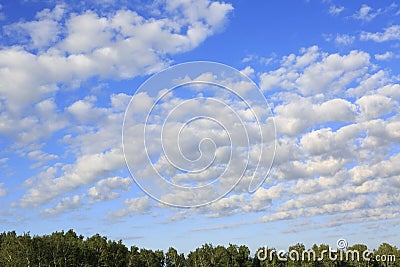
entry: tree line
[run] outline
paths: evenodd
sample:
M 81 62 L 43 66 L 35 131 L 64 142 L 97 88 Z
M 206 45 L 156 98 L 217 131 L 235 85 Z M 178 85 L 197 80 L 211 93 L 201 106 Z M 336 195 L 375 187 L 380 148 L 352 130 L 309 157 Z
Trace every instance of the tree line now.
M 400 250 L 396 247 L 386 243 L 382 243 L 377 250 L 371 250 L 368 259 L 354 257 L 357 251 L 359 256 L 368 249 L 364 244 L 357 244 L 347 248 L 347 251 L 351 251 L 351 257 L 340 257 L 341 250 L 331 251 L 327 244 L 315 245 L 308 249 L 301 243 L 289 247 L 288 252 L 277 251 L 273 248 L 261 247 L 252 256 L 248 247 L 244 245 L 214 246 L 210 244 L 205 244 L 185 255 L 178 252 L 175 248 L 171 247 L 165 252 L 161 250 L 154 250 L 132 246 L 128 248 L 120 241 L 109 240 L 105 237 L 98 234 L 86 238 L 82 235 L 78 235 L 72 230 L 65 232 L 63 231 L 41 236 L 36 235 L 32 236 L 28 233 L 17 235 L 15 231 L 0 233 L 0 266 L 21 267 L 25 266 L 30 267 L 36 266 L 41 267 L 87 266 L 144 267 L 262 267 L 266 266 L 313 267 L 326 266 L 333 267 L 362 266 L 381 267 L 400 266 Z M 311 254 L 311 250 L 315 252 L 315 256 Z

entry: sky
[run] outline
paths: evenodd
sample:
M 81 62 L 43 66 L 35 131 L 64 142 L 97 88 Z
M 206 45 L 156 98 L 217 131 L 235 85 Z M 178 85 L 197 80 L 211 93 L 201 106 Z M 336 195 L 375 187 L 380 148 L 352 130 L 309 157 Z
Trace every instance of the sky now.
M 253 251 L 264 245 L 281 249 L 300 242 L 308 246 L 324 243 L 335 247 L 338 239 L 345 238 L 349 244 L 362 243 L 376 249 L 383 241 L 400 247 L 400 119 L 399 110 L 400 88 L 400 5 L 395 1 L 342 1 L 328 0 L 262 1 L 163 0 L 151 1 L 72 1 L 0 1 L 0 230 L 39 235 L 70 229 L 87 236 L 98 233 L 114 240 L 122 240 L 125 245 L 167 250 L 170 246 L 186 253 L 205 243 L 217 245 L 245 244 Z

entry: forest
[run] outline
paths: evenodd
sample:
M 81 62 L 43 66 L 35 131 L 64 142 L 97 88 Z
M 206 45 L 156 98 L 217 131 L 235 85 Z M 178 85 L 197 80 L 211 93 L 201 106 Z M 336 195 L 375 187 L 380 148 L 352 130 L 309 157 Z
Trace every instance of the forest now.
M 248 267 L 281 266 L 299 267 L 306 266 L 312 267 L 325 266 L 337 267 L 354 266 L 386 266 L 400 266 L 400 250 L 396 247 L 384 242 L 376 249 L 371 250 L 365 245 L 359 243 L 346 248 L 350 252 L 352 257 L 339 257 L 339 250 L 329 252 L 329 256 L 323 252 L 329 250 L 329 246 L 324 244 L 318 245 L 314 244 L 311 248 L 306 248 L 301 242 L 289 247 L 286 254 L 279 255 L 279 251 L 275 251 L 273 247 L 261 247 L 252 255 L 247 246 L 230 244 L 226 247 L 219 245 L 205 244 L 191 251 L 186 255 L 178 252 L 175 248 L 171 247 L 166 251 L 141 248 L 136 246 L 126 247 L 121 240 L 117 241 L 110 240 L 106 237 L 97 234 L 90 237 L 85 237 L 71 230 L 57 232 L 47 235 L 40 236 L 36 235 L 32 236 L 28 233 L 19 235 L 14 231 L 0 233 L 0 266 L 31 267 L 35 266 L 44 267 L 78 266 L 153 267 Z M 371 252 L 365 260 L 361 255 L 366 249 Z M 315 251 L 316 257 L 311 257 L 310 250 Z M 305 255 L 305 257 L 294 257 L 298 255 Z M 358 260 L 354 255 L 359 255 Z

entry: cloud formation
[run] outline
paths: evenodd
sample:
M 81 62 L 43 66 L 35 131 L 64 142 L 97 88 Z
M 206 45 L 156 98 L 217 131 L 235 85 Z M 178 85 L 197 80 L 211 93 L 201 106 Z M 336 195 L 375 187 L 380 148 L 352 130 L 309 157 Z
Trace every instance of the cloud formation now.
M 0 132 L 11 144 L 7 149 L 28 160 L 33 174 L 23 178 L 22 192 L 15 204 L 26 209 L 37 208 L 43 216 L 57 216 L 113 202 L 107 209 L 108 218 L 123 218 L 135 215 L 165 216 L 157 211 L 168 208 L 143 195 L 128 176 L 121 144 L 121 130 L 125 109 L 133 96 L 117 88 L 108 88 L 106 83 L 94 88 L 85 88 L 87 81 L 123 80 L 152 73 L 172 63 L 173 55 L 190 51 L 223 28 L 233 7 L 223 2 L 174 0 L 154 4 L 157 9 L 140 12 L 127 8 L 104 12 L 86 9 L 75 13 L 65 4 L 38 12 L 32 21 L 19 21 L 4 28 L 10 43 L 0 49 Z M 377 65 L 375 60 L 382 61 L 396 58 L 396 53 L 385 50 L 373 53 L 359 49 L 348 51 L 345 46 L 352 47 L 360 40 L 381 43 L 400 40 L 399 25 L 393 24 L 379 31 L 363 30 L 359 36 L 343 33 L 330 35 L 342 52 L 329 52 L 315 45 L 281 57 L 251 54 L 243 59 L 243 72 L 257 80 L 274 113 L 278 137 L 273 172 L 258 191 L 250 195 L 247 190 L 251 175 L 245 173 L 241 182 L 224 198 L 203 208 L 177 211 L 171 208 L 171 221 L 198 215 L 208 218 L 228 217 L 237 214 L 249 214 L 253 219 L 247 223 L 261 223 L 302 218 L 311 221 L 314 226 L 334 227 L 343 224 L 399 218 L 400 160 L 398 146 L 400 139 L 399 107 L 400 91 L 397 74 Z M 218 126 L 209 121 L 191 125 L 182 136 L 182 151 L 192 161 L 201 155 L 216 155 L 216 163 L 223 164 L 229 160 L 226 134 Z M 182 129 L 177 120 L 196 110 L 218 117 L 235 127 L 235 120 L 219 112 L 216 103 L 207 102 L 199 89 L 195 95 L 198 99 L 182 106 L 182 110 L 172 115 L 170 132 L 164 132 L 167 141 L 174 142 L 175 133 Z M 207 183 L 222 171 L 218 165 L 192 177 L 169 166 L 166 158 L 161 157 L 153 162 L 177 184 Z M 249 146 L 247 150 L 235 149 L 239 159 L 233 163 L 232 172 L 227 174 L 227 183 L 237 178 L 242 155 L 258 155 L 255 147 Z M 139 113 L 148 110 L 156 97 L 144 93 L 135 95 L 131 102 Z M 374 20 L 383 12 L 365 5 L 355 14 L 359 24 Z M 164 114 L 183 103 L 182 96 L 172 95 L 161 104 L 157 115 Z M 192 194 L 169 194 L 162 191 L 160 195 L 165 200 L 180 198 L 183 202 L 193 200 Z M 264 135 L 271 143 L 273 135 L 268 130 L 272 122 L 270 117 L 260 125 Z M 229 105 L 245 117 L 249 117 L 250 111 L 232 100 Z M 249 84 L 226 81 L 242 93 L 249 91 Z M 0 182 L 0 197 L 9 198 L 10 190 L 7 183 Z M 159 117 L 155 116 L 152 122 L 154 136 L 161 136 Z M 348 8 L 331 6 L 329 13 L 339 17 Z M 130 132 L 133 137 L 143 132 L 143 125 L 134 125 Z M 146 160 L 143 153 L 136 152 L 134 159 L 139 166 Z M 199 141 L 211 135 L 217 147 L 205 142 L 198 146 Z M 216 81 L 208 71 L 198 76 L 204 80 Z M 264 154 L 271 157 L 272 146 L 266 146 Z M 249 134 L 255 136 L 256 130 L 249 122 Z M 169 150 L 170 155 L 178 157 L 177 148 Z M 149 148 L 154 152 L 158 143 L 154 140 Z M 182 77 L 181 81 L 195 80 L 197 77 Z M 9 159 L 2 156 L 0 163 L 8 164 Z M 264 107 L 254 105 L 257 113 Z M 151 178 L 145 171 L 140 175 Z M 204 200 L 209 192 L 203 192 Z
M 371 40 L 380 43 L 388 41 L 396 40 L 400 40 L 400 25 L 394 25 L 387 27 L 381 32 L 374 32 L 376 33 L 370 32 L 362 32 L 360 36 L 360 40 L 366 41 Z
M 130 97 L 123 94 L 111 95 L 109 108 L 97 107 L 97 96 L 89 95 L 70 104 L 64 109 L 65 102 L 58 96 L 69 90 L 78 90 L 87 79 L 124 79 L 152 73 L 170 64 L 169 56 L 188 51 L 198 46 L 208 37 L 221 30 L 225 23 L 228 15 L 233 8 L 230 4 L 203 0 L 201 1 L 168 1 L 158 6 L 159 14 L 141 15 L 135 11 L 124 8 L 106 12 L 88 9 L 76 12 L 66 4 L 60 4 L 51 9 L 45 9 L 38 12 L 32 21 L 22 21 L 4 26 L 4 33 L 8 38 L 9 45 L 0 49 L 0 132 L 14 142 L 12 146 L 19 149 L 21 154 L 36 162 L 33 167 L 38 167 L 44 165 L 39 174 L 26 180 L 27 191 L 19 203 L 24 207 L 42 205 L 80 187 L 92 185 L 102 179 L 107 179 L 109 173 L 125 166 L 119 140 L 115 137 L 120 136 L 123 114 Z M 61 163 L 61 159 L 56 154 L 44 151 L 40 142 L 55 135 L 63 135 L 61 142 L 70 146 L 73 152 L 72 163 Z M 99 184 L 90 189 L 90 202 L 104 198 L 98 190 L 107 190 Z M 67 198 L 55 209 L 60 210 L 72 203 L 78 203 L 77 199 Z

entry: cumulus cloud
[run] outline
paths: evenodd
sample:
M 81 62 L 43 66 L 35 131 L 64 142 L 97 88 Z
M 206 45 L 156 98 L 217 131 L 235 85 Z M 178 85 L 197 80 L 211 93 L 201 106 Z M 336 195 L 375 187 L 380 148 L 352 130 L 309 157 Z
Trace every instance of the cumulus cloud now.
M 18 203 L 25 208 L 52 205 L 41 212 L 45 215 L 55 215 L 78 209 L 85 205 L 121 198 L 132 185 L 132 180 L 120 172 L 125 169 L 125 160 L 121 145 L 121 128 L 125 109 L 131 98 L 129 94 L 117 93 L 104 100 L 92 93 L 69 99 L 63 109 L 58 104 L 60 90 L 73 90 L 80 82 L 93 78 L 123 79 L 151 73 L 169 64 L 171 55 L 191 50 L 222 29 L 233 6 L 221 2 L 173 0 L 159 6 L 173 18 L 165 18 L 160 11 L 145 17 L 138 11 L 125 9 L 107 13 L 86 10 L 72 14 L 64 4 L 39 12 L 33 21 L 15 23 L 6 28 L 24 37 L 25 41 L 0 49 L 0 132 L 15 139 L 22 146 L 48 137 L 57 132 L 61 132 L 57 139 L 64 148 L 66 156 L 43 145 L 30 147 L 23 155 L 41 164 L 39 174 L 24 181 L 26 191 Z M 368 220 L 372 215 L 381 218 L 400 215 L 390 207 L 399 204 L 398 191 L 400 187 L 398 145 L 400 141 L 400 127 L 398 114 L 399 86 L 388 72 L 372 64 L 368 53 L 356 50 L 345 53 L 326 53 L 315 45 L 275 60 L 279 67 L 257 74 L 251 64 L 242 71 L 248 75 L 258 75 L 261 89 L 266 93 L 275 117 L 278 136 L 274 170 L 259 190 L 250 195 L 246 190 L 251 175 L 245 171 L 242 181 L 224 198 L 194 212 L 209 217 L 229 216 L 235 213 L 260 213 L 259 222 L 266 222 L 293 218 L 345 214 L 349 220 Z M 200 88 L 196 92 L 200 99 L 185 102 L 173 93 L 161 103 L 156 115 L 163 114 L 181 104 L 183 109 L 173 114 L 168 123 L 169 131 L 160 132 L 160 116 L 153 116 L 151 123 L 149 155 L 160 150 L 160 144 L 155 137 L 163 135 L 169 144 L 175 144 L 177 132 L 182 132 L 182 146 L 167 150 L 169 158 L 161 156 L 152 158 L 154 165 L 172 181 L 182 185 L 197 183 L 204 185 L 221 172 L 220 166 L 230 160 L 228 138 L 223 129 L 211 121 L 196 122 L 184 129 L 178 120 L 197 111 L 212 116 L 232 127 L 232 138 L 241 142 L 233 152 L 237 156 L 223 182 L 229 185 L 238 175 L 238 170 L 248 152 L 251 158 L 258 151 L 252 146 L 244 143 L 233 117 L 219 111 L 217 103 L 203 100 Z M 135 214 L 148 214 L 156 207 L 147 196 L 124 199 L 122 208 L 109 213 L 109 218 L 120 218 Z M 180 163 L 198 160 L 203 167 L 210 161 L 216 164 L 203 173 L 197 173 L 193 176 L 170 167 L 167 160 L 178 159 L 182 150 L 188 160 L 174 161 Z M 380 42 L 399 39 L 397 24 L 376 33 L 362 32 L 359 39 Z M 133 117 L 148 111 L 157 95 L 139 93 L 132 100 L 135 110 Z M 267 133 L 273 119 L 269 118 L 261 121 L 266 138 L 265 156 L 272 157 L 273 134 Z M 193 200 L 193 194 L 161 191 L 162 200 L 178 198 L 184 202 Z M 357 12 L 357 18 L 368 21 L 380 13 L 365 5 Z M 228 100 L 229 106 L 245 119 L 252 113 L 236 101 Z M 206 71 L 197 77 L 182 77 L 182 81 L 219 81 Z M 144 128 L 140 123 L 128 129 L 132 142 L 140 138 Z M 244 93 L 250 92 L 248 84 L 227 80 L 226 84 Z M 247 56 L 242 62 L 269 64 L 272 60 L 259 56 Z M 350 45 L 356 39 L 348 35 L 337 35 L 336 43 Z M 146 154 L 133 149 L 135 163 L 140 166 L 146 159 Z M 330 14 L 337 15 L 343 12 L 343 7 L 330 6 Z M 139 174 L 150 179 L 153 173 L 139 167 Z M 249 136 L 257 137 L 254 125 L 248 123 Z M 383 60 L 391 55 L 375 55 L 376 60 Z M 6 190 L 0 182 L 0 196 L 5 196 Z M 201 141 L 211 136 L 216 144 Z M 200 196 L 206 199 L 210 193 L 204 190 Z M 260 112 L 262 107 L 254 105 L 254 112 Z M 248 170 L 255 169 L 252 162 Z
M 28 189 L 20 200 L 20 205 L 24 207 L 43 205 L 79 188 L 93 185 L 88 194 L 90 203 L 111 199 L 118 196 L 118 192 L 110 191 L 113 185 L 97 182 L 115 173 L 124 166 L 124 160 L 119 141 L 124 110 L 131 97 L 124 94 L 111 95 L 109 108 L 98 107 L 96 96 L 89 96 L 71 103 L 63 110 L 56 101 L 58 93 L 62 90 L 69 90 L 79 87 L 79 83 L 93 77 L 121 79 L 151 73 L 169 64 L 168 56 L 195 48 L 209 36 L 220 30 L 233 6 L 224 3 L 205 1 L 170 1 L 165 11 L 174 14 L 171 18 L 156 17 L 152 18 L 144 17 L 132 10 L 122 9 L 100 14 L 90 10 L 73 13 L 67 5 L 57 5 L 52 9 L 45 9 L 37 13 L 33 21 L 21 21 L 5 27 L 5 33 L 18 36 L 14 43 L 0 49 L 0 132 L 14 142 L 13 146 L 23 155 L 34 161 L 33 168 L 42 167 L 38 174 L 26 180 L 24 184 Z M 60 162 L 65 159 L 40 147 L 37 143 L 61 131 L 65 134 L 61 142 L 72 156 L 72 162 Z M 56 214 L 74 207 L 83 200 L 79 198 L 65 198 L 54 207 L 45 211 L 46 214 Z
M 297 100 L 289 103 L 280 105 L 275 108 L 275 120 L 277 127 L 279 133 L 295 136 L 315 125 L 322 124 L 328 122 L 350 122 L 354 120 L 355 116 L 355 106 L 346 100 L 342 99 L 335 99 L 329 100 L 320 104 L 313 104 L 310 99 L 298 97 Z
M 159 18 L 145 18 L 134 11 L 125 9 L 101 15 L 89 10 L 78 13 L 68 13 L 65 6 L 59 5 L 52 10 L 44 10 L 36 14 L 36 21 L 26 22 L 20 22 L 7 26 L 8 31 L 25 32 L 29 37 L 26 43 L 16 43 L 0 50 L 0 93 L 8 109 L 21 111 L 22 107 L 43 99 L 46 95 L 53 94 L 59 90 L 57 85 L 61 83 L 71 84 L 72 79 L 76 83 L 95 76 L 119 78 L 129 78 L 137 75 L 151 73 L 169 64 L 168 55 L 184 52 L 194 48 L 204 41 L 207 37 L 215 33 L 225 22 L 228 14 L 232 9 L 232 5 L 204 0 L 198 1 L 169 1 L 165 11 L 174 13 L 181 9 L 183 13 L 176 13 L 173 19 Z M 29 48 L 40 49 L 40 53 L 36 53 Z M 59 31 L 65 33 L 59 35 Z
M 57 106 L 53 98 L 49 98 L 41 101 L 37 103 L 30 109 L 30 113 L 22 115 L 14 113 L 13 111 L 8 111 L 4 109 L 4 106 L 0 107 L 0 116 L 1 120 L 0 125 L 0 133 L 14 142 L 14 147 L 20 148 L 24 147 L 29 147 L 28 145 L 36 142 L 41 139 L 50 137 L 55 132 L 64 128 L 70 124 L 67 119 Z M 19 107 L 15 108 L 19 110 Z
M 72 98 L 72 102 L 58 96 L 64 90 L 75 90 L 80 87 L 80 83 L 92 78 L 99 79 L 124 79 L 154 72 L 169 64 L 171 55 L 188 51 L 198 46 L 208 37 L 221 30 L 227 21 L 228 15 L 233 9 L 232 5 L 221 2 L 203 1 L 169 1 L 155 5 L 160 12 L 147 14 L 144 9 L 134 10 L 127 8 L 104 12 L 94 9 L 83 9 L 75 12 L 68 4 L 62 4 L 38 12 L 32 21 L 20 21 L 4 27 L 5 35 L 9 34 L 8 46 L 3 46 L 0 51 L 0 132 L 14 142 L 13 147 L 19 149 L 21 154 L 38 163 L 32 167 L 43 167 L 37 175 L 26 180 L 25 185 L 29 188 L 19 202 L 23 207 L 41 205 L 83 186 L 95 185 L 91 190 L 92 201 L 97 201 L 96 194 L 101 199 L 107 185 L 94 184 L 124 166 L 124 161 L 120 143 L 120 134 L 124 111 L 130 99 L 128 95 L 120 93 L 111 96 L 109 107 L 100 107 L 96 96 L 92 95 Z M 61 142 L 71 158 L 63 163 L 59 153 L 47 152 L 39 142 L 56 134 L 62 135 Z M 55 163 L 48 166 L 41 166 L 50 162 Z M 138 13 L 146 13 L 146 17 Z
M 253 77 L 254 73 L 255 72 L 253 68 L 249 66 L 248 66 L 242 70 L 241 71 L 242 73 L 250 77 Z
M 278 70 L 262 74 L 261 83 L 274 81 L 270 77 L 276 74 L 280 76 L 268 90 L 274 92 L 274 86 L 279 88 L 286 87 L 289 92 L 285 94 L 278 90 L 269 97 L 274 103 L 275 118 L 279 136 L 274 171 L 264 188 L 260 188 L 251 198 L 237 192 L 220 202 L 214 203 L 205 209 L 199 211 L 207 216 L 214 217 L 231 215 L 230 209 L 236 213 L 242 213 L 269 208 L 270 214 L 264 217 L 263 221 L 271 221 L 294 218 L 301 216 L 313 216 L 345 212 L 351 218 L 357 218 L 361 212 L 371 207 L 388 211 L 387 203 L 399 203 L 396 198 L 391 197 L 390 200 L 374 202 L 378 199 L 386 199 L 388 195 L 379 195 L 380 192 L 394 191 L 399 186 L 395 167 L 391 163 L 395 158 L 386 161 L 385 155 L 396 145 L 398 134 L 395 112 L 399 102 L 394 97 L 397 84 L 392 84 L 383 70 L 376 70 L 372 67 L 367 53 L 355 51 L 345 55 L 319 53 L 317 47 L 302 50 L 301 55 L 290 55 L 282 59 L 282 65 Z M 310 77 L 324 76 L 326 70 L 331 68 L 334 72 L 327 85 L 336 84 L 335 91 L 332 95 L 303 95 L 298 80 L 305 74 Z M 384 164 L 386 169 L 391 171 L 383 177 L 390 185 L 379 179 L 375 181 L 376 173 L 370 173 L 364 179 L 360 179 L 356 171 L 358 165 L 360 170 L 371 171 L 371 166 L 362 164 Z M 371 193 L 378 193 L 372 200 L 367 196 Z M 351 93 L 356 99 L 350 100 L 345 97 Z M 345 82 L 337 83 L 342 77 L 346 77 Z M 315 203 L 322 203 L 319 207 L 315 208 Z M 355 166 L 354 170 L 346 166 Z
M 348 55 L 330 54 L 326 54 L 319 52 L 316 46 L 301 51 L 302 54 L 297 56 L 292 55 L 283 58 L 283 66 L 275 70 L 260 75 L 260 87 L 264 90 L 279 89 L 290 90 L 294 89 L 299 91 L 304 95 L 317 95 L 323 92 L 327 95 L 332 94 L 343 89 L 347 85 L 365 73 L 370 65 L 370 55 L 361 51 L 351 51 Z
M 45 209 L 42 211 L 42 215 L 49 216 L 54 216 L 60 214 L 61 214 L 75 210 L 81 208 L 82 204 L 81 202 L 84 196 L 80 196 L 76 195 L 72 197 L 66 197 L 64 198 L 58 203 L 54 207 Z
M 326 226 L 330 228 L 328 219 L 344 212 L 347 219 L 335 225 L 399 217 L 398 211 L 392 214 L 394 206 L 399 205 L 399 199 L 395 193 L 399 187 L 398 149 L 399 131 L 398 114 L 399 98 L 395 88 L 399 88 L 384 70 L 377 70 L 369 61 L 371 55 L 360 51 L 354 51 L 344 55 L 323 53 L 316 47 L 301 50 L 299 55 L 292 54 L 282 58 L 281 65 L 275 70 L 260 74 L 260 87 L 269 92 L 269 98 L 272 102 L 278 134 L 277 150 L 272 173 L 263 186 L 251 196 L 235 192 L 222 201 L 214 203 L 207 208 L 197 211 L 211 217 L 217 217 L 253 211 L 263 211 L 259 221 L 264 222 L 319 216 L 326 218 Z M 317 90 L 309 89 L 322 82 L 324 86 Z M 376 210 L 382 210 L 378 217 Z
M 399 98 L 398 87 L 384 70 L 377 70 L 370 62 L 370 55 L 360 51 L 353 51 L 343 55 L 324 53 L 317 47 L 311 47 L 282 58 L 280 67 L 260 75 L 261 88 L 270 92 L 269 99 L 272 104 L 278 134 L 277 149 L 275 156 L 274 170 L 261 188 L 253 194 L 248 194 L 242 185 L 248 182 L 247 175 L 228 196 L 205 207 L 196 209 L 195 213 L 210 217 L 223 217 L 239 213 L 260 212 L 259 222 L 267 222 L 301 217 L 330 216 L 345 213 L 348 219 L 342 223 L 360 220 L 369 220 L 369 216 L 374 216 L 373 210 L 380 210 L 387 213 L 379 218 L 389 217 L 391 205 L 400 203 L 396 193 L 400 185 L 398 155 L 393 149 L 400 140 L 400 126 L 397 115 Z M 57 171 L 49 169 L 42 173 L 39 183 L 32 183 L 27 193 L 22 199 L 21 204 L 39 204 L 56 199 L 66 191 L 72 192 L 80 186 L 89 185 L 87 196 L 89 203 L 114 199 L 130 185 L 129 178 L 112 177 L 108 175 L 120 167 L 123 162 L 121 151 L 108 149 L 119 145 L 109 141 L 107 132 L 117 133 L 117 124 L 122 122 L 123 107 L 129 100 L 129 95 L 119 94 L 111 96 L 109 108 L 98 108 L 96 98 L 87 98 L 72 103 L 66 110 L 77 119 L 81 118 L 83 123 L 104 125 L 104 129 L 99 129 L 64 139 L 83 152 L 75 164 L 62 166 L 62 176 L 56 176 Z M 211 122 L 200 124 L 192 124 L 181 137 L 185 140 L 181 148 L 191 160 L 200 157 L 198 147 L 190 145 L 186 138 L 201 140 L 210 129 L 217 144 L 224 144 L 224 137 Z M 169 162 L 160 156 L 154 163 L 161 172 L 168 174 L 172 181 L 181 184 L 208 181 L 218 173 L 218 168 L 210 168 L 205 172 L 190 177 L 168 167 Z M 124 208 L 109 213 L 109 218 L 120 218 L 134 214 L 147 214 L 156 208 L 147 197 L 125 199 Z M 151 105 L 153 98 L 145 94 L 138 94 L 133 99 L 139 108 L 135 112 L 145 112 Z M 193 194 L 178 192 L 169 192 L 160 196 L 166 201 L 178 198 L 187 204 L 194 198 Z M 212 103 L 199 103 L 192 101 L 186 108 L 191 111 L 198 109 L 212 113 L 215 108 Z M 160 107 L 160 114 L 179 104 L 177 96 L 170 95 Z M 47 212 L 64 207 L 75 207 L 71 203 L 82 203 L 82 199 L 65 199 Z M 176 130 L 181 128 L 177 121 L 171 121 L 171 132 L 165 131 L 165 138 L 173 140 Z M 217 162 L 227 160 L 226 152 L 221 146 L 217 151 Z M 176 120 L 190 113 L 184 110 L 171 116 Z M 132 130 L 132 136 L 143 131 L 143 126 L 137 125 Z M 202 77 L 211 81 L 217 78 L 204 73 Z M 158 146 L 158 142 L 152 142 L 149 153 Z M 234 172 L 226 179 L 230 181 L 236 177 Z M 142 159 L 139 154 L 135 159 L 139 165 Z M 155 117 L 153 122 L 156 128 L 159 118 Z M 202 195 L 205 199 L 210 192 L 203 191 Z M 199 77 L 185 77 L 186 80 L 195 80 Z M 171 150 L 171 157 L 179 152 Z M 366 218 L 360 219 L 360 214 L 364 214 Z M 95 117 L 84 117 L 88 113 Z M 38 197 L 40 193 L 49 197 Z M 144 177 L 150 173 L 141 172 Z M 274 90 L 281 87 L 286 90 Z M 324 83 L 321 88 L 318 83 Z
M 36 20 L 25 22 L 18 22 L 14 24 L 8 25 L 4 28 L 6 35 L 12 38 L 16 38 L 17 35 L 20 40 L 25 40 L 28 45 L 27 46 L 31 49 L 40 49 L 47 48 L 56 43 L 59 38 L 62 29 L 60 23 L 65 11 L 65 5 L 56 5 L 53 10 L 45 9 L 41 11 L 36 14 Z
M 356 101 L 360 108 L 360 112 L 361 112 L 360 116 L 369 119 L 375 119 L 392 112 L 396 104 L 391 98 L 385 96 L 379 95 L 368 95 L 362 97 Z
M 386 52 L 382 54 L 375 54 L 374 56 L 376 60 L 387 60 L 393 57 L 394 56 L 393 52 L 389 51 Z
M 371 40 L 379 43 L 389 41 L 395 40 L 399 40 L 400 38 L 400 25 L 393 25 L 384 29 L 383 32 L 375 32 L 375 33 L 363 31 L 360 35 L 360 40 L 366 41 Z
M 124 161 L 122 151 L 120 150 L 113 150 L 104 153 L 90 154 L 83 155 L 77 159 L 75 164 L 65 165 L 62 168 L 62 175 L 56 178 L 53 173 L 43 173 L 44 177 L 38 180 L 38 183 L 34 184 L 20 200 L 22 206 L 24 207 L 40 205 L 52 201 L 58 197 L 79 187 L 93 183 L 98 179 L 107 175 L 113 171 L 124 166 Z
M 102 108 L 95 107 L 96 98 L 93 96 L 89 96 L 91 97 L 86 97 L 85 99 L 79 100 L 73 103 L 68 107 L 66 108 L 67 112 L 71 114 L 74 118 L 76 120 L 80 123 L 92 123 L 101 120 L 103 116 L 105 116 L 106 109 Z
M 138 214 L 144 214 L 149 213 L 153 205 L 152 205 L 150 200 L 149 197 L 145 196 L 143 197 L 134 198 L 126 199 L 124 202 L 125 208 L 112 212 L 109 213 L 109 218 L 112 219 Z
M 88 191 L 89 202 L 92 203 L 103 201 L 111 200 L 120 197 L 120 193 L 116 192 L 117 190 L 121 191 L 127 191 L 132 183 L 133 182 L 132 178 L 112 177 L 105 179 L 101 180 L 94 185 L 96 186 L 91 187 Z

